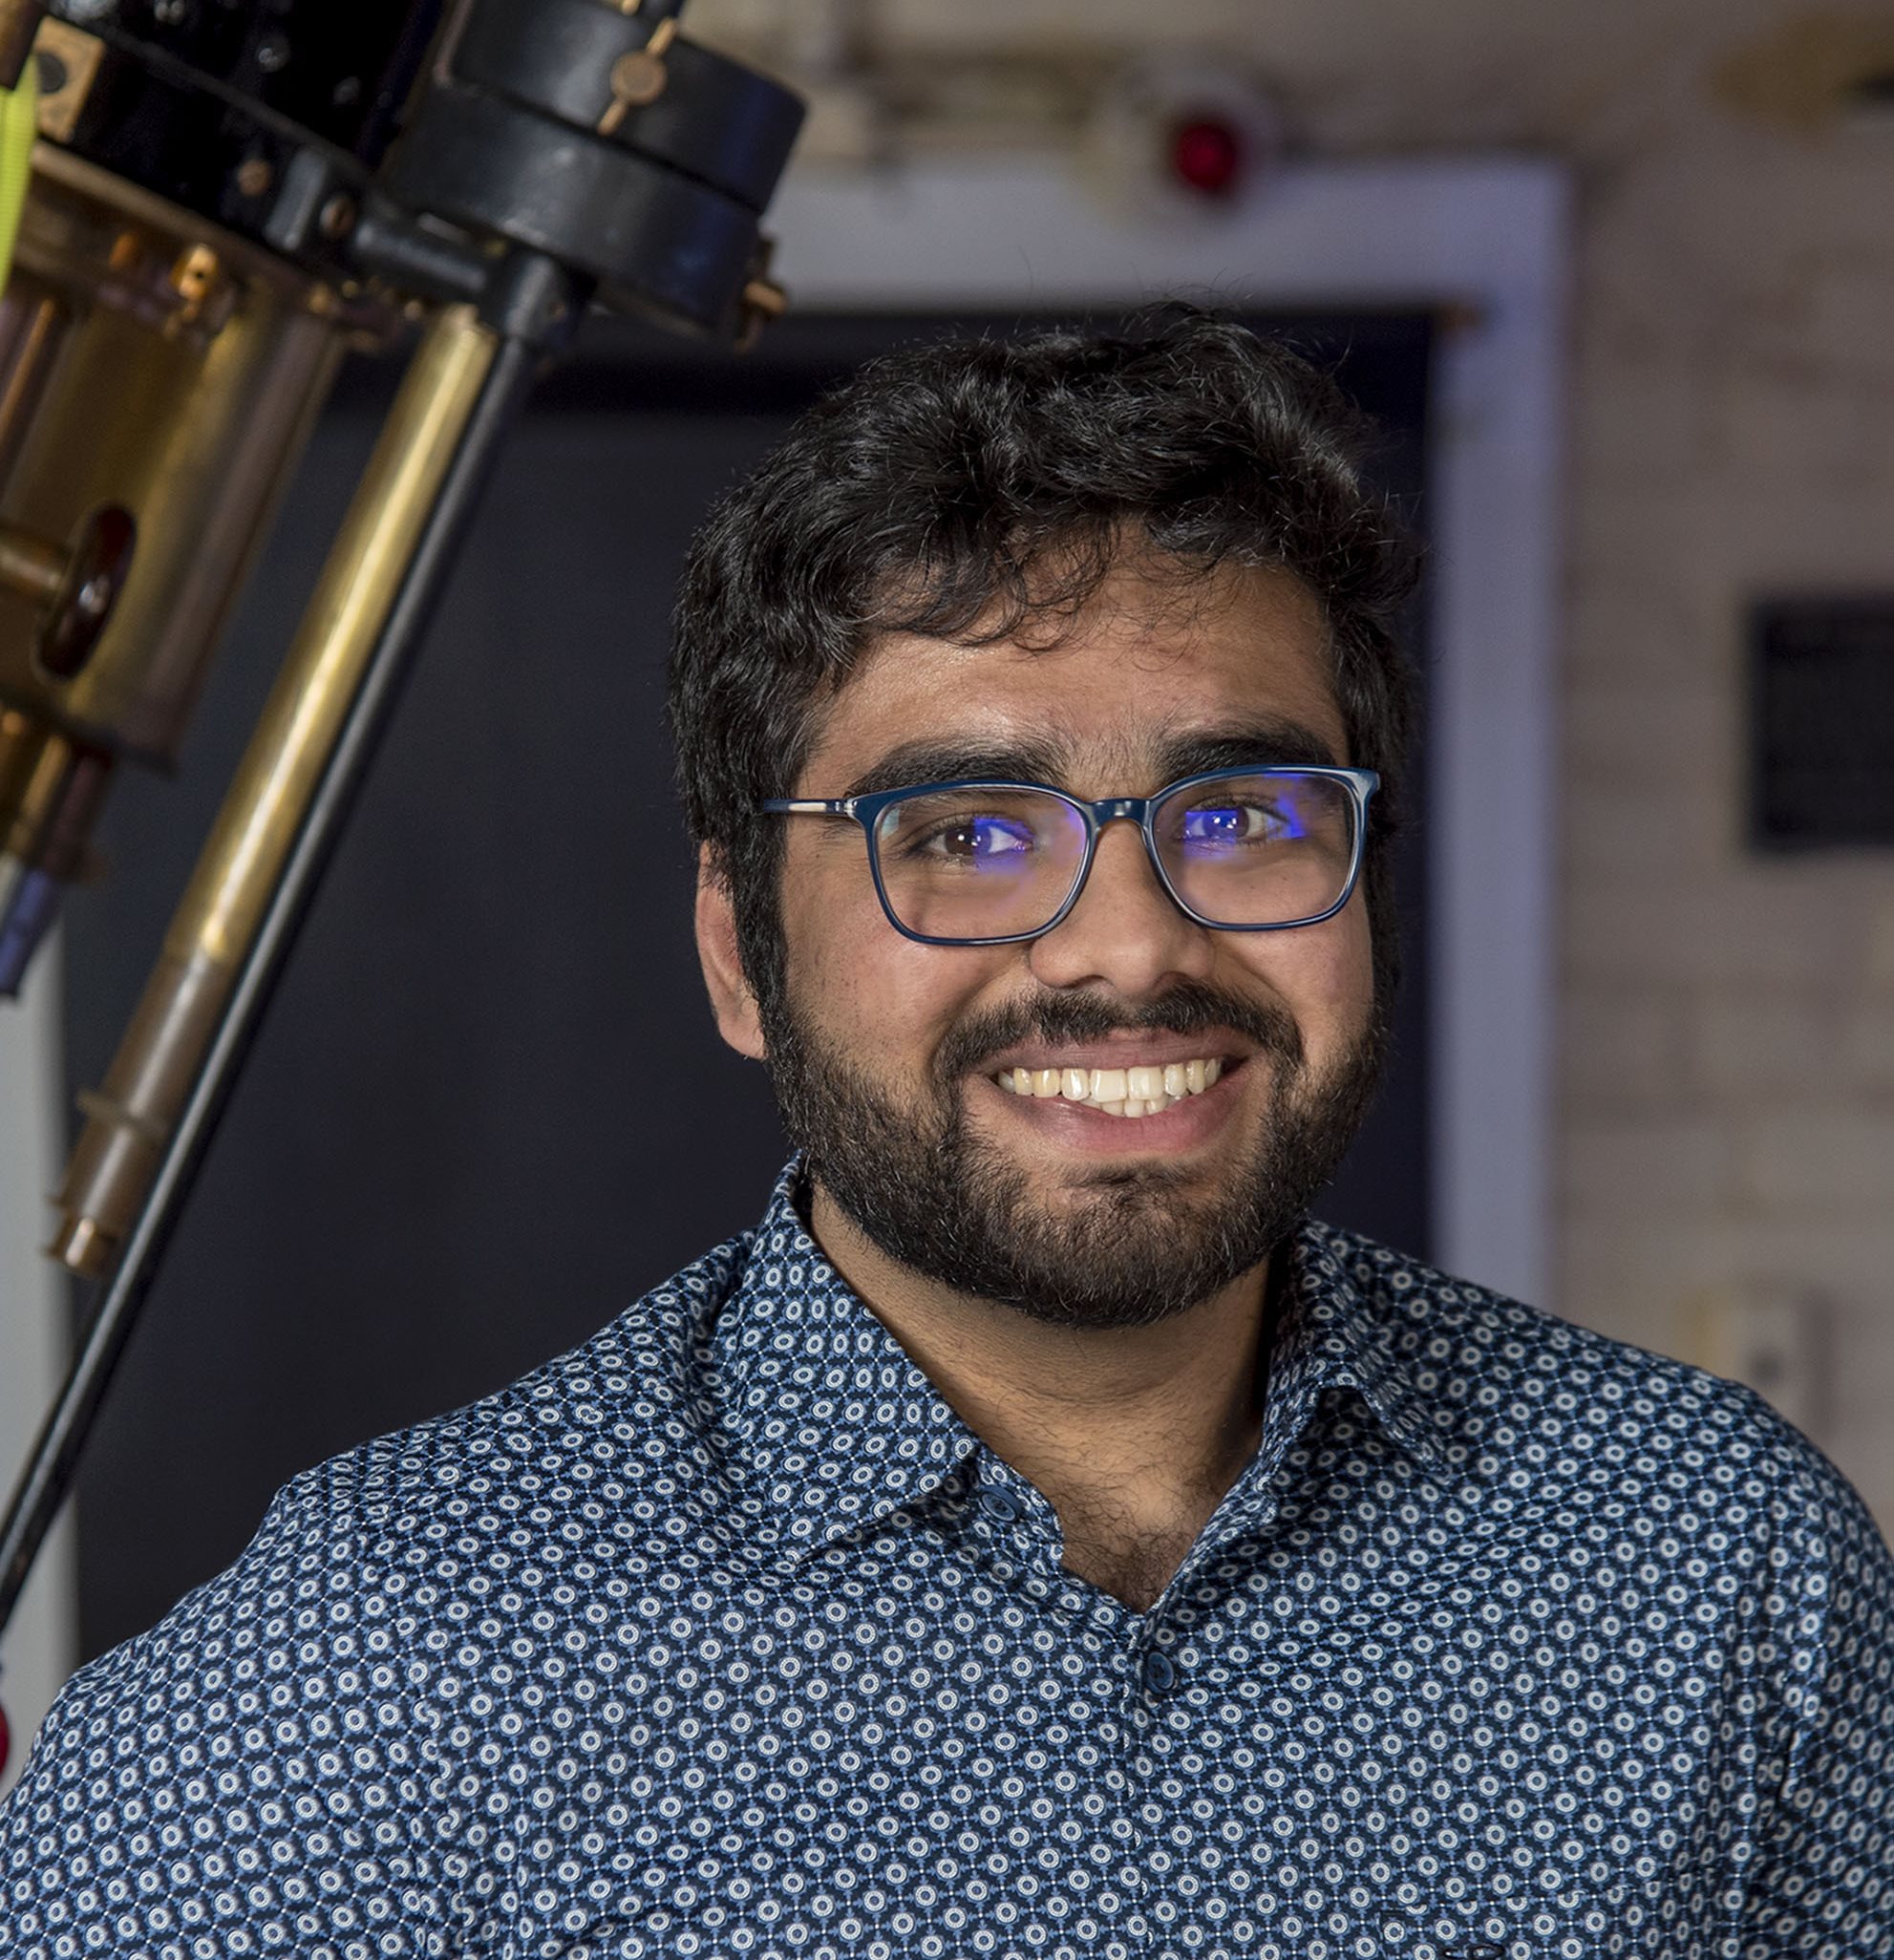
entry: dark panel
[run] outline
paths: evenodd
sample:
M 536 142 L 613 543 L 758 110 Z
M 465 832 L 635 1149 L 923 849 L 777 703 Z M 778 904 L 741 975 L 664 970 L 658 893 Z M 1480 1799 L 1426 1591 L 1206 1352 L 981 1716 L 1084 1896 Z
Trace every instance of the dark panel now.
M 757 1215 L 784 1148 L 762 1074 L 721 1047 L 704 1002 L 689 929 L 691 876 L 660 713 L 662 665 L 675 570 L 706 501 L 763 451 L 816 389 L 873 352 L 934 331 L 935 323 L 802 321 L 742 365 L 663 342 L 613 339 L 552 382 L 505 458 L 456 582 L 254 1054 L 97 1433 L 80 1482 L 82 1643 L 88 1655 L 142 1628 L 243 1547 L 273 1490 L 296 1470 L 372 1435 L 475 1398 L 585 1336 L 644 1289 Z M 319 437 L 208 692 L 180 783 L 126 778 L 103 826 L 111 878 L 72 901 L 66 943 L 70 1068 L 74 1088 L 98 1081 L 371 440 L 384 373 L 358 374 Z M 1400 1053 L 1388 1093 L 1326 1210 L 1419 1250 L 1426 1245 L 1424 1018 L 1417 985 L 1403 1001 Z M 1391 427 L 1381 464 L 1393 489 L 1418 498 L 1428 334 L 1425 321 L 1296 322 L 1296 330 Z
M 1759 847 L 1777 850 L 1894 845 L 1894 595 L 1806 598 L 1761 603 L 1753 610 L 1752 636 L 1750 834 Z

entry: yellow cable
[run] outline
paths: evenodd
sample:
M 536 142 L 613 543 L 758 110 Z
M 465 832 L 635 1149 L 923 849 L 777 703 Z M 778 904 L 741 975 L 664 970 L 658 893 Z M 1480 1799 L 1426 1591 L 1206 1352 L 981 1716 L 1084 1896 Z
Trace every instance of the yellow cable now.
M 14 243 L 30 180 L 32 151 L 36 133 L 37 82 L 35 58 L 30 52 L 16 87 L 11 92 L 0 92 L 0 288 L 10 273 Z

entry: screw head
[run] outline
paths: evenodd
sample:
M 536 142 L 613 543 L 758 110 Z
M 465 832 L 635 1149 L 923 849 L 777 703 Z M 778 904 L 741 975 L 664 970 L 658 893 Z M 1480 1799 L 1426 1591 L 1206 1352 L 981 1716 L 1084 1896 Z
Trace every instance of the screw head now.
M 613 64 L 609 76 L 609 86 L 615 99 L 630 107 L 643 107 L 654 101 L 663 94 L 668 75 L 663 60 L 645 48 L 622 54 Z

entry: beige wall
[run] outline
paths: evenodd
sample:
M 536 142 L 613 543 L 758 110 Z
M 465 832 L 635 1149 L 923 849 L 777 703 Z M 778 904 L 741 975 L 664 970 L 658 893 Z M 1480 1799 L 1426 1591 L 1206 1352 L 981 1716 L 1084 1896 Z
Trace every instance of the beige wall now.
M 1894 117 L 1841 113 L 1840 85 L 1873 64 L 1894 72 L 1894 9 L 1805 11 L 1751 0 L 1589 0 L 1582 7 L 1472 0 L 1255 0 L 1248 6 L 994 0 L 833 10 L 750 0 L 695 0 L 696 31 L 807 74 L 827 63 L 815 142 L 844 148 L 876 121 L 851 63 L 864 45 L 899 103 L 884 124 L 923 145 L 1074 142 L 1091 94 L 1161 25 L 1168 45 L 1207 44 L 1273 81 L 1300 138 L 1321 155 L 1521 147 L 1568 160 L 1578 183 L 1563 751 L 1561 1310 L 1642 1344 L 1740 1363 L 1745 1327 L 1817 1357 L 1780 1392 L 1894 1525 L 1894 858 L 1770 863 L 1749 857 L 1741 841 L 1742 619 L 1751 596 L 1799 588 L 1894 587 Z
M 1562 1232 L 1566 1310 L 1610 1331 L 1671 1349 L 1690 1343 L 1692 1301 L 1720 1292 L 1809 1299 L 1831 1325 L 1826 1384 L 1812 1425 L 1887 1523 L 1894 1523 L 1894 858 L 1765 863 L 1743 850 L 1741 632 L 1746 600 L 1770 591 L 1894 586 L 1894 122 L 1791 138 L 1746 125 L 1697 102 L 1656 140 L 1592 169 L 1579 254 L 1565 723 L 1564 1177 Z

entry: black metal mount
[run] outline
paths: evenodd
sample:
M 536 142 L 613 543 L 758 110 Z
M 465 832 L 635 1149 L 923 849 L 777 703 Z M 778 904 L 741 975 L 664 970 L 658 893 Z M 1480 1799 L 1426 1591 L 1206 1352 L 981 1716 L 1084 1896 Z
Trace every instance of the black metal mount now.
M 676 0 L 56 0 L 52 11 L 87 60 L 82 98 L 59 141 L 92 162 L 288 258 L 350 294 L 369 287 L 407 299 L 472 301 L 501 342 L 475 413 L 147 1198 L 96 1300 L 66 1380 L 0 1523 L 0 1632 L 74 1475 L 79 1454 L 371 756 L 497 449 L 542 365 L 564 347 L 588 302 L 650 315 L 681 330 L 736 340 L 777 304 L 758 224 L 802 119 L 802 104 L 788 90 L 678 35 Z M 20 52 L 39 11 L 29 0 L 0 0 L 0 58 L 10 17 Z M 41 84 L 79 85 L 49 72 L 43 52 Z
M 230 229 L 258 239 L 290 159 L 310 146 L 365 177 L 373 171 L 393 139 L 447 11 L 443 0 L 54 0 L 51 15 L 97 44 L 96 63 L 64 145 L 99 165 Z M 47 74 L 46 63 L 61 59 L 42 43 L 42 94 L 62 77 Z
M 682 0 L 647 0 L 630 11 L 603 0 L 56 0 L 53 15 L 98 44 L 98 60 L 65 143 L 77 154 L 344 286 L 364 281 L 422 300 L 479 299 L 509 246 L 546 256 L 591 284 L 597 303 L 733 341 L 774 303 L 758 224 L 802 121 L 802 102 L 787 89 L 676 32 Z

